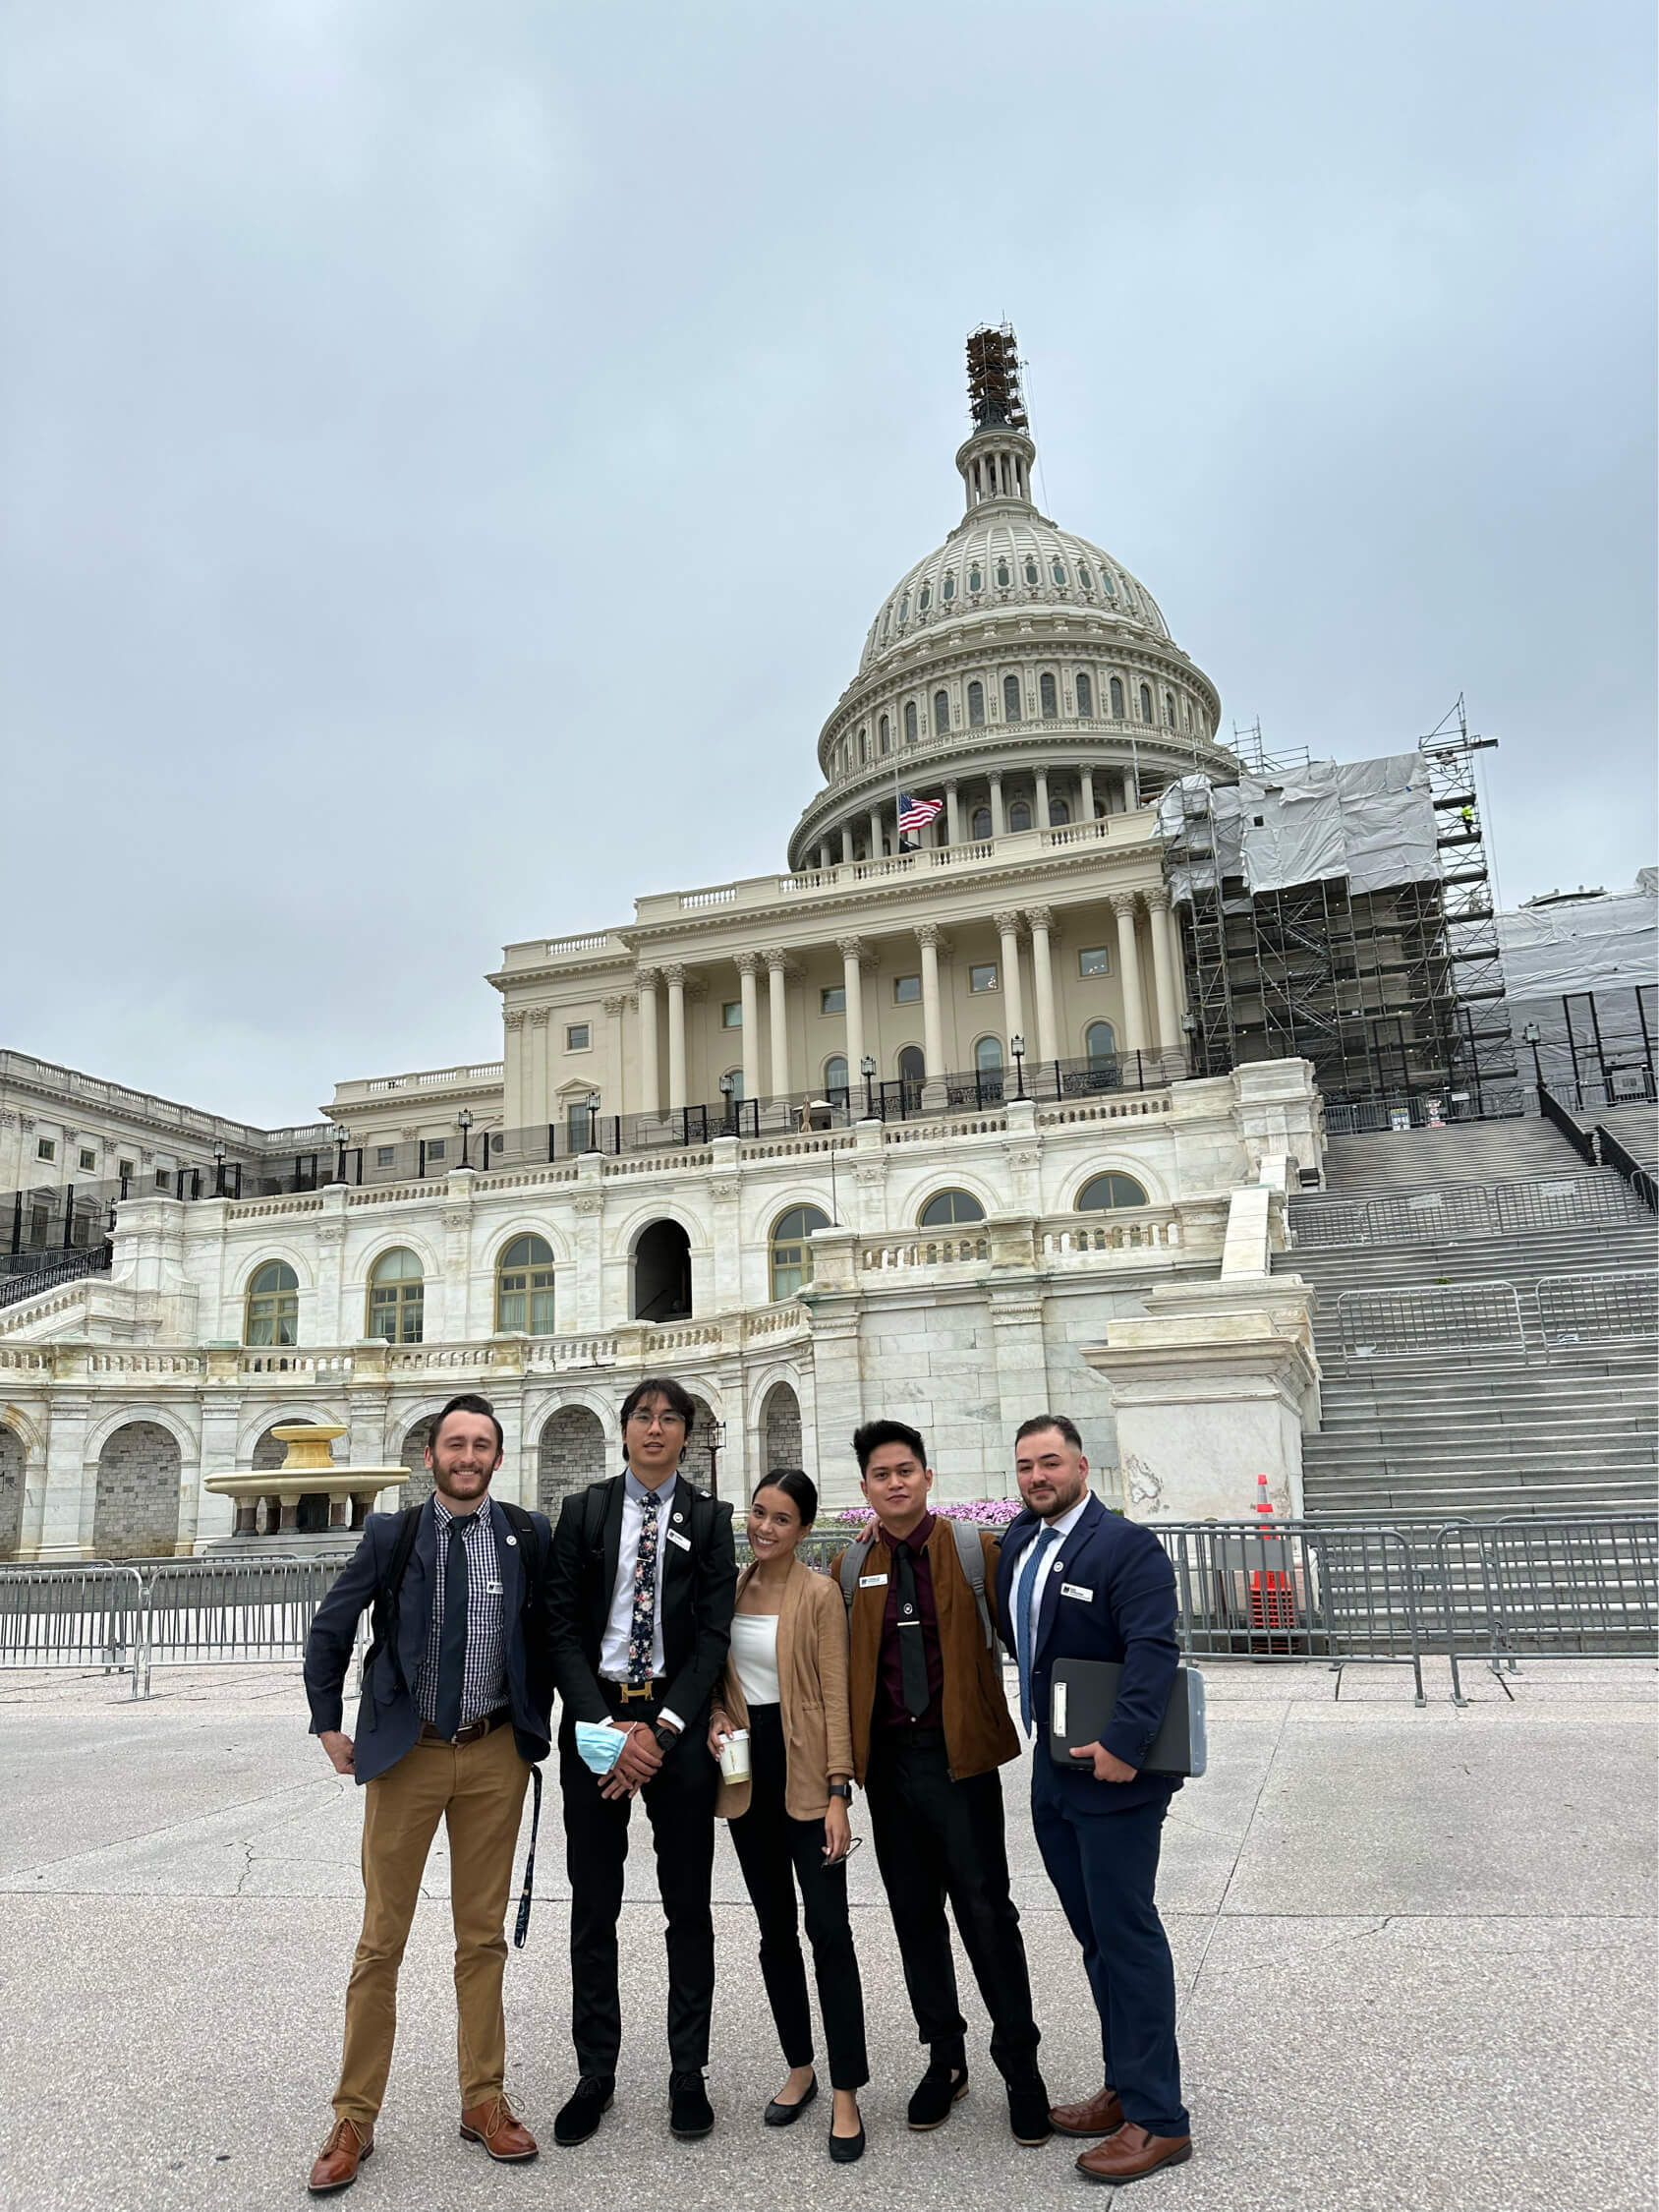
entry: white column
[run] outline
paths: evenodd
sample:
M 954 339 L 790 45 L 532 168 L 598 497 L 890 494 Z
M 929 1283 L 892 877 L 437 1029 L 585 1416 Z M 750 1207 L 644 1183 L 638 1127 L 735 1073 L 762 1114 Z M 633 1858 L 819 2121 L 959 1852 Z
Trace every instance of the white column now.
M 1146 1044 L 1136 929 L 1136 896 L 1129 892 L 1115 892 L 1109 896 L 1116 920 L 1119 979 L 1123 1005 L 1123 1035 L 1120 1041 L 1121 1050 L 1130 1052 L 1144 1050 Z
M 854 849 L 852 833 L 849 825 L 843 824 L 839 830 L 841 850 L 840 857 L 843 864 L 850 864 L 854 858 Z
M 1136 811 L 1139 805 L 1137 771 L 1131 768 L 1124 771 L 1123 780 L 1123 803 L 1126 811 Z
M 1080 811 L 1083 821 L 1092 821 L 1095 817 L 1095 801 L 1092 770 L 1085 766 L 1080 769 Z
M 685 1016 L 685 968 L 676 963 L 664 966 L 662 973 L 668 987 L 668 1105 L 671 1112 L 687 1106 Z
M 1026 918 L 1031 933 L 1033 965 L 1038 1026 L 1038 1059 L 1052 1063 L 1059 1058 L 1051 949 L 1052 911 L 1046 907 L 1027 909 Z
M 872 808 L 869 813 L 869 831 L 870 856 L 872 860 L 882 859 L 882 848 L 883 837 L 881 812 L 879 808 Z
M 843 983 L 845 1003 L 845 1031 L 849 1091 L 861 1098 L 863 1094 L 860 1065 L 865 1053 L 861 978 L 862 941 L 856 937 L 844 937 L 836 941 L 843 960 Z
M 1172 1054 L 1178 1049 L 1181 1037 L 1176 990 L 1169 892 L 1166 886 L 1159 885 L 1146 894 L 1149 916 L 1159 1032 L 1158 1050 Z
M 941 933 L 938 923 L 924 922 L 917 926 L 916 933 L 921 952 L 925 1072 L 928 1080 L 938 1080 L 944 1073 L 938 960 Z
M 1003 996 L 1005 1026 L 1004 1044 L 1011 1054 L 1013 1035 L 1023 1035 L 1024 1025 L 1022 995 L 1018 949 L 1019 915 L 1014 911 L 1000 911 L 994 916 L 1001 943 L 1000 979 Z
M 741 1061 L 744 1100 L 755 1100 L 761 1095 L 761 1059 L 757 977 L 759 955 L 752 951 L 743 951 L 735 958 L 740 979 L 742 1034 L 741 1041 Z
M 1038 767 L 1035 772 L 1036 801 L 1034 812 L 1034 826 L 1044 830 L 1050 826 L 1050 806 L 1048 785 L 1048 773 L 1046 767 Z
M 949 779 L 945 785 L 946 810 L 946 832 L 948 844 L 955 847 L 961 841 L 961 828 L 958 782 Z
M 992 772 L 989 777 L 990 792 L 990 806 L 992 821 L 992 834 L 995 839 L 1006 835 L 1006 819 L 1003 801 L 1001 772 Z
M 641 1083 L 642 1096 L 639 1109 L 650 1115 L 661 1113 L 661 1100 L 658 1054 L 658 973 L 655 969 L 643 968 L 637 972 Z
M 767 951 L 771 1043 L 771 1096 L 775 1098 L 789 1095 L 793 1088 L 789 1070 L 786 992 L 786 957 L 780 949 Z

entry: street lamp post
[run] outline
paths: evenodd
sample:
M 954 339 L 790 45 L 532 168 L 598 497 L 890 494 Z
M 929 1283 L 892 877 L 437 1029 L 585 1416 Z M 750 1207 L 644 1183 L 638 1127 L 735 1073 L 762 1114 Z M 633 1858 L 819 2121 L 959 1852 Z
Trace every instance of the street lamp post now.
M 736 1078 L 728 1071 L 718 1078 L 718 1087 L 723 1101 L 723 1122 L 726 1135 L 730 1135 L 733 1131 Z
M 587 1140 L 584 1150 L 597 1151 L 601 1150 L 599 1132 L 599 1119 L 601 1102 L 601 1096 L 597 1091 L 589 1094 L 586 1102 L 587 1122 Z
M 1023 1088 L 1023 1060 L 1025 1053 L 1025 1041 L 1022 1034 L 1016 1033 L 1009 1038 L 1009 1047 L 1016 1064 L 1016 1098 L 1022 1100 L 1026 1097 Z
M 222 1140 L 216 1140 L 213 1146 L 213 1154 L 215 1165 L 215 1197 L 224 1196 L 224 1164 L 226 1156 L 226 1148 Z
M 873 1081 L 877 1069 L 877 1063 L 873 1056 L 866 1054 L 861 1059 L 860 1070 L 866 1087 L 866 1118 L 874 1118 Z
M 1536 1022 L 1528 1021 L 1522 1028 L 1522 1038 L 1529 1045 L 1534 1064 L 1536 1089 L 1541 1094 L 1544 1087 L 1542 1078 L 1539 1046 L 1541 1039 L 1541 1030 Z
M 718 1455 L 724 1444 L 724 1424 L 716 1421 L 710 1426 L 708 1448 L 710 1463 L 710 1486 L 712 1495 L 717 1499 L 719 1494 L 717 1476 Z
M 463 1107 L 457 1117 L 457 1125 L 462 1135 L 463 1148 L 461 1164 L 462 1168 L 470 1168 L 470 1133 L 474 1118 L 470 1108 Z
M 332 1127 L 331 1135 L 336 1146 L 336 1163 L 334 1181 L 340 1184 L 345 1183 L 344 1166 L 345 1153 L 350 1133 L 344 1125 L 337 1124 Z

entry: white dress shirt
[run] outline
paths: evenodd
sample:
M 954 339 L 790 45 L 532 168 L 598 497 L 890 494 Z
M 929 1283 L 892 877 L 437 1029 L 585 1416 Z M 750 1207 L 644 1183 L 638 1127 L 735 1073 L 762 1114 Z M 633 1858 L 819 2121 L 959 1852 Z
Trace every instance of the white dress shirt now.
M 1035 1571 L 1036 1554 L 1041 1541 L 1040 1530 L 1034 1531 L 1016 1567 L 1013 1595 L 1014 1609 L 1023 1603 L 1028 1608 L 1030 1647 L 1034 1665 L 1044 1575 Z M 1082 1515 L 1090 1498 L 1085 1489 L 1084 1497 L 1053 1522 L 1044 1524 L 1053 1528 L 1060 1538 L 1060 1544 L 1044 1546 L 1043 1568 L 1045 1573 L 1053 1570 L 1062 1557 L 1064 1542 Z
M 652 1650 L 652 1676 L 660 1677 L 664 1671 L 662 1621 L 663 1583 L 677 1476 L 671 1474 L 654 1494 L 629 1468 L 626 1472 L 616 1578 L 600 1655 L 600 1673 L 605 1680 L 626 1682 L 633 1618 L 634 1581 L 647 1499 L 654 1495 L 658 1502 L 658 1547 Z M 684 1723 L 665 1707 L 660 1717 L 678 1728 Z

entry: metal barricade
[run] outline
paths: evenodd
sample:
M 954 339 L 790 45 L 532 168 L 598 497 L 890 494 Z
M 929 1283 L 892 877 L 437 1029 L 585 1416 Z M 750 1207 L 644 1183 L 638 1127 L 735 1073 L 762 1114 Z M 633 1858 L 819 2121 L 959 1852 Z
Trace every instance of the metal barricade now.
M 1525 1360 L 1530 1356 L 1516 1287 L 1505 1280 L 1444 1286 L 1404 1285 L 1340 1293 L 1337 1303 L 1339 1342 L 1344 1363 L 1400 1359 L 1427 1350 L 1483 1348 L 1513 1351 Z
M 1542 1339 L 1546 1347 L 1616 1341 L 1659 1334 L 1659 1274 L 1650 1271 L 1614 1274 L 1567 1274 L 1540 1276 L 1535 1289 Z
M 1503 1674 L 1522 1658 L 1659 1658 L 1659 1516 L 1510 1517 L 1489 1523 L 1456 1522 L 1441 1530 L 1434 1543 L 1439 1583 L 1439 1632 L 1451 1663 L 1454 1703 L 1463 1705 L 1459 1657 L 1481 1657 L 1509 1695 Z
M 65 1567 L 0 1566 L 0 1667 L 32 1669 L 68 1665 L 132 1675 L 134 1697 L 139 1696 L 143 1635 L 143 1584 L 136 1567 L 89 1561 Z
M 1178 1615 L 1177 1632 L 1188 1657 L 1243 1657 L 1258 1660 L 1323 1659 L 1337 1673 L 1340 1696 L 1342 1668 L 1354 1662 L 1407 1664 L 1413 1671 L 1417 1705 L 1425 1703 L 1417 1583 L 1409 1546 L 1399 1531 L 1373 1525 L 1277 1521 L 1272 1524 L 1151 1523 L 1175 1572 Z
M 302 1655 L 314 1615 L 350 1555 L 277 1559 L 197 1559 L 157 1565 L 145 1586 L 143 1659 L 145 1696 L 149 1690 L 150 1664 L 158 1657 L 167 1662 L 246 1663 L 268 1660 L 292 1660 Z

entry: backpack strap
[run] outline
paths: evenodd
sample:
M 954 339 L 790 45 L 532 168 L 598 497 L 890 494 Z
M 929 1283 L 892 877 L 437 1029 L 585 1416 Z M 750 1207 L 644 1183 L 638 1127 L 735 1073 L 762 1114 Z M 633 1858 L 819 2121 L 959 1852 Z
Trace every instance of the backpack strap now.
M 399 1517 L 400 1524 L 384 1574 L 376 1590 L 371 1613 L 372 1642 L 363 1661 L 360 1679 L 366 1678 L 370 1667 L 383 1651 L 390 1650 L 395 1655 L 400 1615 L 399 1602 L 400 1593 L 417 1538 L 420 1520 L 425 1504 L 404 1508 Z
M 985 1557 L 978 1527 L 971 1522 L 952 1518 L 948 1521 L 953 1537 L 959 1565 L 973 1592 L 987 1648 L 995 1652 L 995 1639 L 986 1593 Z
M 518 1540 L 527 1569 L 523 1609 L 534 1612 L 539 1609 L 544 1561 L 543 1543 L 533 1514 L 518 1505 L 496 1500 Z

